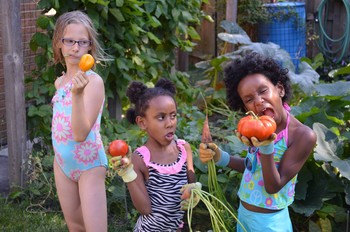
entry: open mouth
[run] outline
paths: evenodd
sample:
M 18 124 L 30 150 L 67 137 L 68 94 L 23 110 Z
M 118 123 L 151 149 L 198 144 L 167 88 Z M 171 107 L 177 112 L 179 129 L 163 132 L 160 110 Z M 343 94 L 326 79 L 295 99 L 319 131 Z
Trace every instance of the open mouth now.
M 168 132 L 170 133 L 167 133 L 165 137 L 167 138 L 165 139 L 172 140 L 173 140 L 174 136 L 174 133 L 172 132 Z
M 262 115 L 266 115 L 271 117 L 274 118 L 275 114 L 273 110 L 268 108 L 267 108 L 262 111 Z

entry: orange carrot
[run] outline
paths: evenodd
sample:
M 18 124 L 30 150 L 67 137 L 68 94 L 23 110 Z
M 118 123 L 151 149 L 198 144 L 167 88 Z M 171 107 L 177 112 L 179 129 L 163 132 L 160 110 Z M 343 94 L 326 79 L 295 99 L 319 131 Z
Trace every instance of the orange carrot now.
M 202 143 L 210 143 L 212 142 L 212 138 L 210 132 L 208 120 L 208 116 L 206 113 L 206 118 L 203 125 L 202 134 Z
M 210 132 L 208 118 L 208 114 L 207 103 L 205 99 L 202 94 L 203 101 L 204 99 L 206 113 L 206 117 L 203 125 L 202 132 L 202 143 L 211 143 L 212 141 L 211 133 Z

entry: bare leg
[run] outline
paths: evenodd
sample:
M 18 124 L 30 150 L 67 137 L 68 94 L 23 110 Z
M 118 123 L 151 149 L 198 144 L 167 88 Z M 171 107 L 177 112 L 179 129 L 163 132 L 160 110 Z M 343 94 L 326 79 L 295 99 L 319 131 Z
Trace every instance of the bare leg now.
M 69 230 L 71 232 L 76 232 L 85 231 L 84 223 L 79 195 L 78 183 L 71 180 L 65 175 L 55 160 L 54 163 L 54 170 L 55 182 L 57 190 L 58 196 L 63 214 Z
M 107 205 L 105 185 L 106 167 L 97 167 L 83 172 L 79 180 L 79 190 L 81 202 L 81 206 L 85 224 L 86 232 L 107 232 Z

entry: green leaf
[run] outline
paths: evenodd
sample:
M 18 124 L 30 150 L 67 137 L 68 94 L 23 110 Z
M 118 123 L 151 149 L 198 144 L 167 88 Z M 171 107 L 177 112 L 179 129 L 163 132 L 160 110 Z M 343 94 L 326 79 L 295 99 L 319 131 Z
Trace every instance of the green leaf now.
M 131 23 L 131 29 L 132 31 L 135 36 L 139 36 L 139 32 L 142 31 L 144 31 L 139 27 L 138 26 L 138 25 Z
M 317 135 L 317 145 L 315 150 L 314 159 L 319 160 L 326 162 L 330 162 L 332 166 L 337 168 L 342 176 L 350 180 L 350 159 L 346 159 L 342 160 L 338 157 L 343 153 L 343 142 L 339 140 L 338 136 L 331 131 L 322 124 L 318 123 L 314 123 L 313 128 Z
M 132 59 L 132 61 L 138 65 L 142 66 L 143 64 L 142 58 L 141 60 L 140 57 L 137 56 L 133 56 Z
M 162 12 L 162 7 L 159 5 L 157 5 L 155 13 L 155 16 L 158 18 L 162 15 L 163 11 Z
M 208 172 L 208 168 L 207 164 L 203 164 L 200 160 L 199 157 L 193 157 L 194 162 L 194 166 L 199 169 L 202 173 L 206 173 Z
M 117 8 L 118 7 L 122 7 L 124 4 L 124 0 L 115 0 Z
M 150 16 L 149 19 L 149 24 L 154 28 L 156 28 L 162 25 L 160 21 L 155 17 L 154 16 Z
M 153 78 L 156 78 L 158 75 L 157 69 L 155 69 L 155 68 L 151 66 L 148 70 L 148 71 Z
M 147 36 L 157 44 L 161 44 L 161 40 L 160 40 L 151 32 L 147 32 Z
M 192 15 L 187 11 L 181 11 L 181 14 L 183 18 L 187 21 L 191 22 L 195 20 L 194 19 Z
M 187 32 L 192 39 L 196 40 L 200 40 L 200 36 L 197 32 L 194 27 L 190 26 L 188 28 L 188 32 Z
M 126 65 L 128 64 L 126 63 L 124 58 L 119 58 L 115 60 L 117 61 L 116 62 L 119 69 L 128 71 L 129 69 L 130 68 Z
M 322 232 L 320 228 L 317 224 L 318 223 L 316 223 L 311 220 L 309 220 L 309 229 L 308 227 L 309 231 L 310 232 Z
M 32 43 L 36 43 L 36 45 L 43 48 L 47 48 L 49 44 L 50 46 L 51 44 L 51 39 L 48 37 L 49 36 L 43 33 L 38 32 L 34 34 L 31 40 Z
M 320 84 L 315 86 L 316 90 L 317 91 L 319 96 L 324 96 L 328 95 L 335 96 L 342 96 L 349 95 L 350 93 L 350 82 L 338 81 L 333 83 L 327 84 Z
M 329 77 L 333 78 L 340 75 L 350 74 L 350 65 L 346 65 L 348 66 L 337 69 L 333 70 L 330 72 L 329 71 L 329 75 L 328 73 Z
M 228 176 L 226 174 L 220 173 L 222 174 L 217 174 L 217 181 L 221 183 L 227 183 L 228 179 Z
M 312 181 L 312 173 L 306 166 L 302 166 L 304 167 L 299 171 L 298 176 L 298 181 L 296 185 L 295 195 L 295 199 L 298 200 L 305 200 L 307 195 L 308 183 L 311 179 Z
M 109 11 L 119 22 L 124 22 L 125 20 L 125 19 L 122 13 L 119 9 L 114 8 L 110 8 Z
M 295 212 L 309 216 L 313 214 L 315 210 L 318 210 L 322 208 L 323 202 L 327 199 L 331 199 L 336 194 L 329 193 L 327 188 L 324 187 L 326 187 L 328 182 L 326 178 L 317 178 L 315 175 L 314 178 L 312 182 L 313 183 L 309 185 L 307 197 L 305 200 L 295 200 L 293 204 L 291 206 Z
M 330 220 L 327 218 L 320 218 L 319 220 L 319 224 L 321 228 L 322 231 L 332 231 L 332 228 Z
M 28 109 L 28 116 L 31 117 L 35 116 L 38 110 L 36 106 L 30 105 Z
M 178 20 L 180 15 L 180 11 L 178 9 L 174 8 L 173 8 L 171 12 L 173 18 L 176 22 Z
M 48 26 L 50 21 L 49 20 L 47 17 L 48 16 L 42 15 L 37 19 L 36 23 L 37 25 L 37 26 L 43 29 L 46 29 Z
M 156 1 L 149 1 L 145 2 L 145 6 L 144 4 L 147 13 L 151 13 L 152 12 L 156 9 L 157 3 Z
M 327 115 L 327 119 L 329 119 L 329 120 L 334 122 L 340 125 L 345 125 L 345 122 L 343 120 L 336 117 Z
M 218 36 L 221 40 L 228 42 L 232 44 L 251 44 L 252 42 L 248 36 L 237 34 L 230 34 L 223 32 L 221 33 L 219 33 Z
M 35 196 L 40 196 L 41 194 L 39 190 L 34 188 L 31 189 L 32 194 L 37 195 Z

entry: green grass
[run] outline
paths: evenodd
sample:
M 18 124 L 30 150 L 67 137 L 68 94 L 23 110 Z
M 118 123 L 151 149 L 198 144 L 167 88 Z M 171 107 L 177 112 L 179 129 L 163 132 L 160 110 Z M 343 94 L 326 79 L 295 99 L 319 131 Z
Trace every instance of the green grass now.
M 17 203 L 9 202 L 4 198 L 0 197 L 0 232 L 49 232 L 68 232 L 66 224 L 64 220 L 62 212 L 48 212 L 43 208 L 37 208 L 35 212 L 31 212 L 26 209 L 27 204 L 23 203 Z M 109 220 L 108 232 L 133 231 L 129 228 L 127 223 L 114 215 L 109 215 Z
M 31 212 L 26 209 L 27 204 L 23 203 L 17 203 L 9 202 L 4 198 L 0 196 L 0 232 L 48 232 L 46 231 L 54 232 L 68 232 L 63 216 L 62 212 L 45 212 L 45 208 L 37 208 L 35 212 Z M 210 219 L 206 210 L 200 207 L 201 203 L 195 208 L 192 221 L 192 228 L 195 231 L 207 231 L 211 226 Z M 109 215 L 108 222 L 108 232 L 132 231 L 132 225 L 119 216 L 115 215 Z
M 64 221 L 63 216 L 60 212 L 46 212 L 42 211 L 34 213 L 28 212 L 22 204 L 8 203 L 4 198 L 0 198 L 0 231 L 9 232 L 23 232 L 21 231 L 40 232 L 46 231 L 55 232 L 63 232 L 68 231 Z

